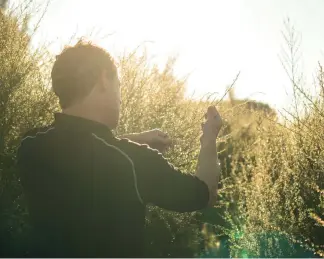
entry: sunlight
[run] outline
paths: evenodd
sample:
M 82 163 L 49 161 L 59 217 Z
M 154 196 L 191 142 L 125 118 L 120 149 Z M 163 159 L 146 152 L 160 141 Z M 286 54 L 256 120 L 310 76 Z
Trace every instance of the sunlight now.
M 154 1 L 142 0 L 134 2 L 129 0 L 113 1 L 104 1 L 96 0 L 92 2 L 71 0 L 66 2 L 59 0 L 52 3 L 38 37 L 38 42 L 45 39 L 49 41 L 56 39 L 51 46 L 52 53 L 58 53 L 66 43 L 70 41 L 72 33 L 78 36 L 91 34 L 91 38 L 111 52 L 115 57 L 121 55 L 125 50 L 130 51 L 144 44 L 148 53 L 161 68 L 169 56 L 178 56 L 178 61 L 175 67 L 175 75 L 181 77 L 190 74 L 188 82 L 187 94 L 191 95 L 195 91 L 195 96 L 199 97 L 209 92 L 214 92 L 222 94 L 238 72 L 241 71 L 241 76 L 235 88 L 237 96 L 241 98 L 251 98 L 270 103 L 275 106 L 282 107 L 286 100 L 283 88 L 273 80 L 285 81 L 285 77 L 277 63 L 277 55 L 280 49 L 280 44 L 278 39 L 276 48 L 269 48 L 269 44 L 262 39 L 258 37 L 258 29 L 250 18 L 249 8 L 240 1 L 192 1 L 188 2 L 178 1 Z M 56 12 L 60 12 L 60 21 L 57 21 Z M 75 12 L 67 11 L 77 8 Z M 271 76 L 267 75 L 271 70 Z

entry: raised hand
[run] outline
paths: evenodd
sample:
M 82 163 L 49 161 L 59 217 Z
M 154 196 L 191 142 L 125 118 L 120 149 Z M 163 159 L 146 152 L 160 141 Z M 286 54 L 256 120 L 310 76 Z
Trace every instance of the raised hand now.
M 223 124 L 222 119 L 215 106 L 209 106 L 207 112 L 205 115 L 205 119 L 206 119 L 205 123 L 202 124 L 202 129 L 203 133 L 200 139 L 202 143 L 211 142 L 216 142 L 216 139 L 221 129 Z

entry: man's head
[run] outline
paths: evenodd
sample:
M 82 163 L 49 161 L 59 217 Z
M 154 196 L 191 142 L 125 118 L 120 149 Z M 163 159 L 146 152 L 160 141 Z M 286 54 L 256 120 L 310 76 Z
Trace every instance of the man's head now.
M 53 90 L 59 99 L 63 112 L 75 111 L 77 110 L 81 113 L 93 114 L 111 128 L 115 128 L 118 123 L 120 108 L 120 85 L 117 70 L 113 60 L 109 54 L 104 49 L 87 42 L 79 41 L 75 46 L 65 48 L 61 54 L 57 56 L 51 74 Z

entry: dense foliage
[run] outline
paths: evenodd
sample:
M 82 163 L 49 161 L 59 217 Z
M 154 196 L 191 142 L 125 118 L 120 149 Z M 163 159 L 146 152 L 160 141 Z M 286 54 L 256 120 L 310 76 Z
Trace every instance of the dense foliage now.
M 222 177 L 219 203 L 215 208 L 196 213 L 176 213 L 165 211 L 155 207 L 149 207 L 147 215 L 147 236 L 146 245 L 147 256 L 156 257 L 188 257 L 209 255 L 216 256 L 223 246 L 225 236 L 227 249 L 232 257 L 277 257 L 294 255 L 303 248 L 324 257 L 323 229 L 324 207 L 324 130 L 324 84 L 322 67 L 319 68 L 317 84 L 321 94 L 315 97 L 310 96 L 292 77 L 293 87 L 303 101 L 303 111 L 294 110 L 283 122 L 278 123 L 278 116 L 268 105 L 249 100 L 236 100 L 233 90 L 229 91 L 229 102 L 211 95 L 200 101 L 185 97 L 186 80 L 175 78 L 173 71 L 174 59 L 170 59 L 162 70 L 150 63 L 147 55 L 135 51 L 117 59 L 122 85 L 122 113 L 119 127 L 115 130 L 117 135 L 155 128 L 160 128 L 169 134 L 174 141 L 173 147 L 166 153 L 166 157 L 175 165 L 188 173 L 194 172 L 199 149 L 200 126 L 204 112 L 209 104 L 217 104 L 225 122 L 218 144 L 219 155 L 222 168 Z M 51 123 L 53 119 L 53 112 L 59 111 L 58 101 L 49 88 L 49 69 L 52 61 L 45 49 L 30 50 L 30 39 L 26 31 L 28 16 L 14 14 L 0 10 L 0 210 L 0 256 L 19 257 L 28 254 L 28 212 L 25 207 L 23 195 L 15 167 L 16 152 L 22 133 L 31 128 Z

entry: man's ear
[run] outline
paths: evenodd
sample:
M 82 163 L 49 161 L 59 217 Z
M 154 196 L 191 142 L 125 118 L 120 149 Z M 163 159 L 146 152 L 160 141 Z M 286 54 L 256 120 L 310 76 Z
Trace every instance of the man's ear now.
M 97 86 L 100 91 L 105 91 L 109 84 L 109 80 L 107 76 L 107 72 L 106 70 L 102 70 L 100 74 L 99 75 L 98 81 L 97 82 Z

